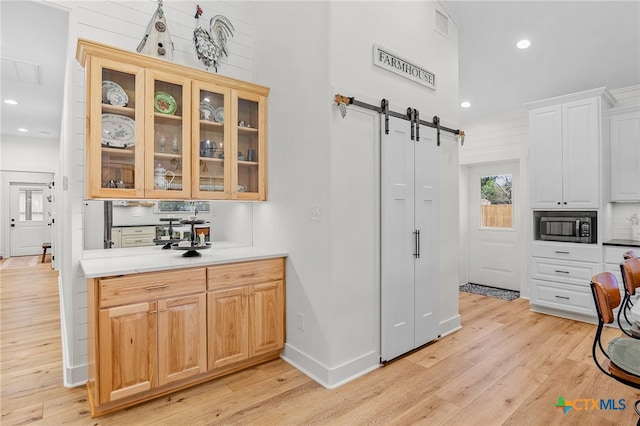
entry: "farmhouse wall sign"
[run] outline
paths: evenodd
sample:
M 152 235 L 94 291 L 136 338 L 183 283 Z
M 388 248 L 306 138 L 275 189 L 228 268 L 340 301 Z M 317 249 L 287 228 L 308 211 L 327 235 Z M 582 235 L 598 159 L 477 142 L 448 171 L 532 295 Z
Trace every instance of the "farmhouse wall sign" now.
M 398 55 L 379 45 L 373 44 L 373 64 L 401 76 L 425 86 L 436 91 L 436 78 L 435 74 L 418 65 L 414 64 Z

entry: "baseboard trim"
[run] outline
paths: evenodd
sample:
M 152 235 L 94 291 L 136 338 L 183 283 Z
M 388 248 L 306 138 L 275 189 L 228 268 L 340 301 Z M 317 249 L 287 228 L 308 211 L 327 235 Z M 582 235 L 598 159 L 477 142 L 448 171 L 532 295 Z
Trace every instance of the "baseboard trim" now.
M 287 343 L 281 356 L 281 358 L 327 389 L 335 389 L 380 367 L 379 358 L 379 353 L 376 351 L 372 351 L 359 357 L 335 367 L 329 367 L 317 361 L 292 345 Z
M 462 328 L 461 323 L 461 317 L 458 313 L 456 315 L 448 319 L 441 322 L 440 325 L 440 332 L 441 338 L 456 331 Z
M 531 304 L 529 309 L 533 312 L 560 317 L 588 323 L 594 324 L 598 323 L 597 317 L 581 314 L 550 308 L 543 306 L 535 304 Z
M 72 388 L 86 385 L 88 378 L 88 364 L 84 364 L 77 366 L 69 367 L 69 362 L 70 358 L 66 342 L 68 342 L 68 335 L 65 318 L 64 299 L 62 280 L 62 275 L 59 270 L 58 275 L 59 301 L 60 309 L 60 316 L 62 347 L 63 373 L 63 385 L 68 388 Z

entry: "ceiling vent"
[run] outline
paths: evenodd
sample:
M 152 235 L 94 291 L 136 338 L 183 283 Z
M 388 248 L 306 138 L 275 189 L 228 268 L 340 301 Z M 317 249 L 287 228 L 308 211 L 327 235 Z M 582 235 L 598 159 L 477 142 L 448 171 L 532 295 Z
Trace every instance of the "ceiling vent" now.
M 448 28 L 449 26 L 449 20 L 448 16 L 437 10 L 435 12 L 435 30 L 447 37 L 449 36 Z
M 41 78 L 39 65 L 5 58 L 1 58 L 2 62 L 1 69 L 2 80 L 7 80 L 18 81 L 31 84 L 41 85 Z

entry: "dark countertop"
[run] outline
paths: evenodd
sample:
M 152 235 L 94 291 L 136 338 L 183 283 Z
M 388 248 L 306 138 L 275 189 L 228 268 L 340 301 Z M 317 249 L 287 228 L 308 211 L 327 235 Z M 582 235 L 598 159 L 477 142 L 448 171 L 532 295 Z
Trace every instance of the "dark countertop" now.
M 640 247 L 640 241 L 628 239 L 613 239 L 612 240 L 604 241 L 602 245 L 617 246 L 639 247 Z

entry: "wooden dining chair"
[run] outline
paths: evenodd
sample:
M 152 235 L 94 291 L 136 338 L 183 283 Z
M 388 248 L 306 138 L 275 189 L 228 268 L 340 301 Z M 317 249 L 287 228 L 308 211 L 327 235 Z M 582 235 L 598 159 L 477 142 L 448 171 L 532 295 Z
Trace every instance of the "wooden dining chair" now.
M 634 250 L 629 250 L 623 254 L 623 259 L 626 260 L 632 258 L 639 258 Z
M 609 272 L 603 272 L 592 277 L 590 284 L 598 316 L 598 325 L 592 348 L 592 356 L 598 368 L 606 375 L 633 388 L 640 389 L 640 340 L 627 337 L 617 337 L 609 340 L 606 352 L 601 341 L 604 324 L 610 324 L 616 319 L 612 310 L 619 306 L 621 301 L 619 288 L 615 276 Z M 640 416 L 640 399 L 634 405 L 636 413 Z M 605 360 L 598 360 L 604 356 Z M 601 354 L 598 355 L 598 348 Z
M 629 319 L 629 312 L 633 305 L 632 296 L 636 294 L 636 289 L 640 287 L 640 260 L 636 257 L 629 257 L 620 264 L 621 273 L 623 282 L 624 292 L 624 296 L 617 317 L 620 328 L 628 336 L 636 338 L 640 338 L 640 331 L 636 325 Z M 629 328 L 621 321 L 623 316 Z

